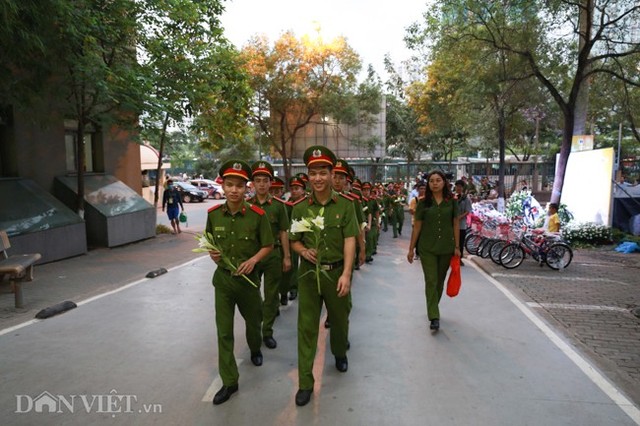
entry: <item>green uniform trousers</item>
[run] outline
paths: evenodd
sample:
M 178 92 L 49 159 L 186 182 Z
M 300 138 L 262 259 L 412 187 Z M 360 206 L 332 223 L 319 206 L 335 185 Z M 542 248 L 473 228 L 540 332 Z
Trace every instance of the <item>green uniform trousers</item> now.
M 366 251 L 365 255 L 366 259 L 370 259 L 371 258 L 375 248 L 376 244 L 376 237 L 377 229 L 376 227 L 372 227 L 372 229 L 365 233 L 365 243 Z
M 259 288 L 254 287 L 243 278 L 232 276 L 230 272 L 218 266 L 215 271 L 213 278 L 213 283 L 215 290 L 215 315 L 217 331 L 218 351 L 218 370 L 224 386 L 230 386 L 238 383 L 239 375 L 234 354 L 234 317 L 236 304 L 245 322 L 247 343 L 252 353 L 258 352 L 261 348 L 262 340 L 260 326 L 262 318 L 262 302 Z M 256 273 L 248 277 L 257 283 L 258 279 Z
M 396 208 L 395 217 L 396 215 L 396 223 L 398 231 L 399 234 L 403 233 L 402 232 L 404 221 L 404 207 L 400 206 Z
M 279 308 L 279 300 L 280 288 L 283 277 L 282 266 L 282 260 L 281 247 L 275 247 L 270 254 L 257 265 L 258 273 L 261 279 L 264 275 L 264 291 L 263 314 L 262 331 L 263 337 L 273 337 L 273 327 Z
M 350 304 L 350 297 L 338 297 L 336 288 L 338 279 L 343 271 L 343 267 L 328 271 L 329 279 L 321 273 L 320 278 L 321 290 L 319 295 L 315 272 L 315 266 L 306 261 L 302 260 L 299 268 L 298 293 L 299 304 L 298 311 L 298 364 L 299 388 L 307 390 L 314 389 L 313 365 L 316 353 L 322 305 L 324 300 L 331 323 L 330 334 L 331 351 L 335 357 L 345 357 L 347 350 Z M 301 276 L 310 270 L 314 272 Z
M 420 251 L 419 255 L 425 280 L 425 291 L 428 320 L 440 319 L 439 305 L 443 292 L 444 286 L 444 282 L 449 267 L 452 254 L 438 255 L 428 252 L 424 253 Z
M 282 287 L 281 285 L 280 292 L 281 295 L 286 295 L 288 291 L 297 291 L 298 285 L 298 279 L 297 275 L 299 259 L 299 255 L 292 250 L 291 251 L 291 269 L 283 274 Z

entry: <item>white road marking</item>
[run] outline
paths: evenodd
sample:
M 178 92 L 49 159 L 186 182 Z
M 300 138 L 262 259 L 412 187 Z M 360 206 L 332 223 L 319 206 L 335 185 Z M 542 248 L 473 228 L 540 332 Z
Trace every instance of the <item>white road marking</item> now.
M 513 303 L 526 317 L 546 335 L 548 339 L 552 342 L 597 386 L 624 412 L 638 425 L 640 425 L 640 410 L 605 377 L 597 370 L 583 357 L 570 346 L 527 306 L 519 300 L 505 287 L 493 277 L 474 264 L 471 266 L 487 279 Z
M 202 402 L 212 402 L 216 392 L 221 388 L 223 384 L 221 378 L 218 374 L 214 379 L 202 398 Z M 243 359 L 237 359 L 236 362 L 239 367 L 243 363 Z
M 527 302 L 527 306 L 534 308 L 556 309 L 573 310 L 577 310 L 608 311 L 623 312 L 628 313 L 629 309 L 618 307 L 610 306 L 594 305 L 574 304 L 552 303 L 547 303 Z
M 572 277 L 557 275 L 549 276 L 551 275 L 538 275 L 518 274 L 498 273 L 494 273 L 490 275 L 493 277 L 520 278 L 525 278 L 547 280 L 551 279 L 552 280 L 578 281 L 597 282 L 603 282 L 614 283 L 623 285 L 627 286 L 630 284 L 620 281 L 618 281 L 605 278 Z
M 146 277 L 130 283 L 118 288 L 89 298 L 76 303 L 79 306 L 84 305 L 107 296 L 117 293 L 153 279 L 154 278 L 146 278 Z M 24 327 L 43 321 L 39 319 L 32 319 L 16 325 L 0 330 L 0 336 L 7 334 Z M 198 261 L 204 258 L 209 258 L 209 256 L 207 255 L 192 259 L 184 263 L 168 269 L 167 273 Z

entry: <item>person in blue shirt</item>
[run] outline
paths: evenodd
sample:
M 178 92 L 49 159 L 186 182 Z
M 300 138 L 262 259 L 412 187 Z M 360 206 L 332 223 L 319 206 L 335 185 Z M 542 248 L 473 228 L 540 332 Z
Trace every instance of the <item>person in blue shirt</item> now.
M 184 211 L 184 208 L 180 194 L 175 188 L 172 180 L 170 178 L 167 182 L 167 187 L 163 194 L 162 211 L 164 212 L 166 206 L 168 218 L 170 221 L 174 234 L 181 233 L 179 218 L 180 210 Z

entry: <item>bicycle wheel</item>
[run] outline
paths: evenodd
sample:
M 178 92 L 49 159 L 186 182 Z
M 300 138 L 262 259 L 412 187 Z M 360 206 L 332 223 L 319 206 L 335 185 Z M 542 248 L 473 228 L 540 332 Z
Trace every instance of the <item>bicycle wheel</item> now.
M 465 240 L 465 247 L 467 250 L 467 252 L 473 255 L 477 255 L 478 248 L 482 240 L 482 237 L 478 235 L 469 235 Z
M 523 261 L 525 257 L 525 253 L 523 249 L 520 245 L 515 243 L 512 243 L 507 245 L 501 250 L 499 255 L 500 263 L 502 266 L 508 269 L 512 269 L 518 267 Z
M 483 258 L 487 258 L 490 256 L 490 252 L 492 245 L 498 241 L 498 240 L 488 238 L 481 244 L 481 248 L 478 249 L 478 255 L 479 255 Z
M 551 269 L 558 270 L 568 267 L 572 260 L 573 255 L 572 250 L 567 244 L 561 243 L 552 243 L 546 251 L 545 262 Z
M 501 264 L 500 259 L 500 253 L 503 248 L 508 244 L 508 242 L 503 240 L 499 240 L 494 243 L 491 247 L 490 252 L 490 257 L 493 262 L 499 265 Z

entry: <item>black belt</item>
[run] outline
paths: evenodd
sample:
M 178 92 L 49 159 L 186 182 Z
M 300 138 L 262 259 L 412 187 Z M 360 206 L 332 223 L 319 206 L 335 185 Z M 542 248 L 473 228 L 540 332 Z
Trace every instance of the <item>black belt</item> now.
M 320 269 L 325 271 L 329 271 L 340 268 L 344 265 L 344 262 L 345 261 L 341 260 L 333 263 L 321 263 L 320 265 Z M 316 265 L 306 259 L 304 259 L 305 261 L 311 265 L 315 266 Z

